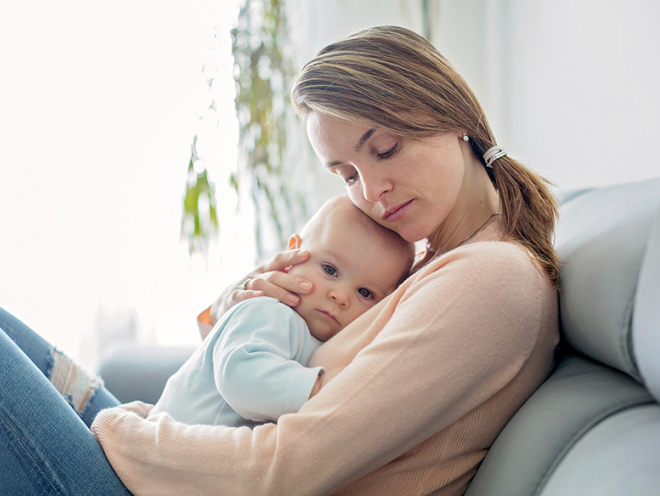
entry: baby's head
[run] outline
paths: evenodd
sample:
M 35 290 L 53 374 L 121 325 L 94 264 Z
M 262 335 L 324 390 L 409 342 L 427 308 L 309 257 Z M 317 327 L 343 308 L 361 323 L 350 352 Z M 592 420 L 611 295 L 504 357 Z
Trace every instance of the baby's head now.
M 289 241 L 289 249 L 304 248 L 312 254 L 307 262 L 289 268 L 289 273 L 305 278 L 314 284 L 314 291 L 308 295 L 302 295 L 300 303 L 294 308 L 305 320 L 314 336 L 324 341 L 330 338 L 393 291 L 408 274 L 414 258 L 414 246 L 395 233 L 378 224 L 352 204 L 347 196 L 340 196 L 327 201 L 305 226 L 300 235 L 293 235 Z

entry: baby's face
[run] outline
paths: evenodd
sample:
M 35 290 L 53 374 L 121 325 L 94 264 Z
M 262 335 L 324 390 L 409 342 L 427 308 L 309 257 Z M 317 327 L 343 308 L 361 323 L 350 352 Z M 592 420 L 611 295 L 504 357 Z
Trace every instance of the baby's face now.
M 315 337 L 324 341 L 330 338 L 393 291 L 401 278 L 409 268 L 409 259 L 402 256 L 400 250 L 388 247 L 382 239 L 350 226 L 337 229 L 330 229 L 308 240 L 304 239 L 301 247 L 310 251 L 311 256 L 307 262 L 292 267 L 288 272 L 309 280 L 314 284 L 314 290 L 311 294 L 302 296 L 300 303 L 294 308 L 304 319 Z

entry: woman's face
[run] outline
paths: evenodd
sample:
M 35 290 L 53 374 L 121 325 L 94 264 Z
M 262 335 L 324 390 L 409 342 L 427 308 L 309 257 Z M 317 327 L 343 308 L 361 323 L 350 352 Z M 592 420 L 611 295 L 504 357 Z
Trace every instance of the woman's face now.
M 449 133 L 425 139 L 402 138 L 379 130 L 360 127 L 335 118 L 312 112 L 307 117 L 306 122 L 308 135 L 315 152 L 329 171 L 338 175 L 343 179 L 352 202 L 378 223 L 396 232 L 408 241 L 416 241 L 432 237 L 439 232 L 456 205 L 465 172 L 465 159 L 459 134 Z

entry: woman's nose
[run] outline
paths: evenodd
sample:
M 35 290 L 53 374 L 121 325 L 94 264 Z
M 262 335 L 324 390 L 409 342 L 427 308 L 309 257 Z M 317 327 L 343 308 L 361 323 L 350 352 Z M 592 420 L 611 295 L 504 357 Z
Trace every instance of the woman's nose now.
M 362 183 L 362 189 L 364 198 L 370 202 L 378 202 L 382 197 L 386 193 L 392 189 L 392 183 L 380 172 L 372 170 L 367 170 L 362 172 L 360 179 Z

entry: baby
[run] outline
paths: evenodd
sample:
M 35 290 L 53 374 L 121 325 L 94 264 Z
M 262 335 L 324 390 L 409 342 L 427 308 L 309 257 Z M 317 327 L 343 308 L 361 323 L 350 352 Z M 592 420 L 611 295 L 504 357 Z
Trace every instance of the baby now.
M 307 249 L 311 257 L 304 263 L 290 267 L 289 273 L 298 275 L 314 283 L 314 291 L 308 295 L 302 295 L 300 303 L 293 309 L 270 297 L 253 298 L 237 304 L 221 318 L 199 348 L 168 381 L 161 397 L 149 416 L 165 411 L 176 420 L 190 424 L 207 424 L 239 426 L 275 421 L 283 414 L 295 412 L 310 398 L 323 369 L 306 367 L 312 354 L 318 347 L 393 291 L 407 276 L 413 261 L 414 247 L 393 232 L 379 225 L 354 206 L 346 196 L 340 196 L 325 203 L 306 225 L 300 235 L 295 234 L 289 239 L 288 249 Z

